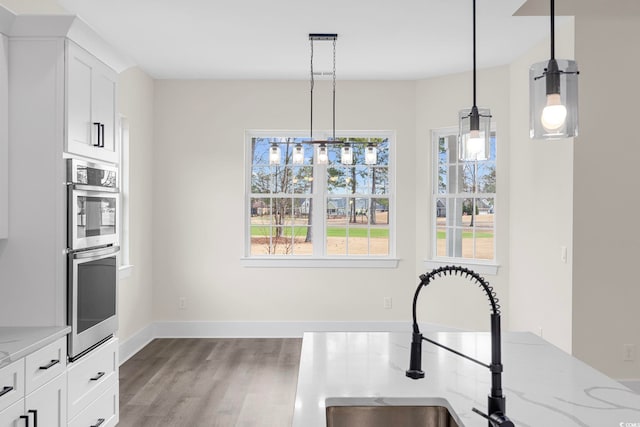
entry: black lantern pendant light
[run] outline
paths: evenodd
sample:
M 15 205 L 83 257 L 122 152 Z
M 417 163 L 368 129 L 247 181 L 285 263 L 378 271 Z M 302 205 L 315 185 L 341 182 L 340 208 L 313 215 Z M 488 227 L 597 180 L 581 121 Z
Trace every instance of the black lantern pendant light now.
M 459 112 L 458 156 L 461 161 L 471 161 L 484 160 L 488 159 L 490 147 L 489 141 L 490 137 L 490 123 L 491 115 L 489 109 L 478 109 L 476 102 L 476 1 L 472 0 L 473 4 L 473 105 L 471 109 L 464 109 Z
M 550 14 L 551 58 L 547 61 L 540 62 L 532 65 L 530 69 L 530 138 L 551 140 L 578 136 L 578 83 L 577 78 L 579 73 L 576 62 L 571 60 L 559 60 L 555 58 L 555 7 L 554 0 L 550 0 Z

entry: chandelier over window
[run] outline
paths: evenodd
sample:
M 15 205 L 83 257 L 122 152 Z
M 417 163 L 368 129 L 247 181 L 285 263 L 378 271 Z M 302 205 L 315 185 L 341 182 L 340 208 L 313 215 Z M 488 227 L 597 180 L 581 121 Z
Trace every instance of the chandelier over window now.
M 365 143 L 350 141 L 342 141 L 336 138 L 336 128 L 335 124 L 336 116 L 336 43 L 338 35 L 325 33 L 319 34 L 314 33 L 309 34 L 310 46 L 310 124 L 309 135 L 310 139 L 307 143 L 316 145 L 316 164 L 327 164 L 329 161 L 329 145 L 337 145 L 341 147 L 340 154 L 342 164 L 347 165 L 353 165 L 354 161 L 354 157 L 353 144 L 366 144 L 365 151 L 365 163 L 369 165 L 374 165 L 377 161 L 377 147 L 373 142 Z M 317 75 L 331 75 L 332 81 L 332 134 L 331 139 L 323 140 L 313 140 L 313 129 L 314 105 L 313 98 L 315 86 L 315 79 Z M 321 72 L 314 71 L 314 42 L 330 41 L 333 45 L 333 67 L 331 73 Z M 294 165 L 303 165 L 305 156 L 304 147 L 302 143 L 298 142 L 294 147 L 291 160 Z M 275 141 L 270 145 L 269 160 L 270 165 L 279 165 L 281 156 L 280 147 Z

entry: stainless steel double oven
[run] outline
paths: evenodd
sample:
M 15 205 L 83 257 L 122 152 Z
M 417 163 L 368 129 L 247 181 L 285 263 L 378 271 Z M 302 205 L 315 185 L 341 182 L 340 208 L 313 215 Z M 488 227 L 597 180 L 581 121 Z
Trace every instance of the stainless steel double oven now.
M 117 167 L 110 165 L 86 162 L 78 159 L 67 159 L 68 208 L 68 321 L 73 330 L 69 336 L 68 349 L 70 360 L 75 360 L 112 336 L 118 328 L 117 307 L 119 256 L 119 196 Z

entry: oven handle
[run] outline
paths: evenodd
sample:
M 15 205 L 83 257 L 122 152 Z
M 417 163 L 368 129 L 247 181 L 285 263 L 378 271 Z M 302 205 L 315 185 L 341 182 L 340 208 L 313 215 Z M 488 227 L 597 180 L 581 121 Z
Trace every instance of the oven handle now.
M 119 192 L 119 188 L 115 187 L 109 187 L 95 186 L 83 184 L 70 183 L 71 189 L 74 190 L 101 192 L 117 193 Z
M 120 251 L 120 246 L 113 246 L 94 250 L 83 251 L 81 252 L 73 252 L 73 259 L 83 259 L 99 257 L 105 257 L 103 256 L 114 254 Z

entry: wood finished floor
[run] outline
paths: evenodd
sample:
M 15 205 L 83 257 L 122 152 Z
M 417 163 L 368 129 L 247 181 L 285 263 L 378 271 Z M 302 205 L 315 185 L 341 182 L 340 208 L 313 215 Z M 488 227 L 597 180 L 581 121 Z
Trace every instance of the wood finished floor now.
M 302 339 L 268 339 L 155 339 L 120 367 L 120 418 L 119 427 L 183 426 L 196 427 L 204 426 L 227 427 L 290 427 L 293 413 Z

